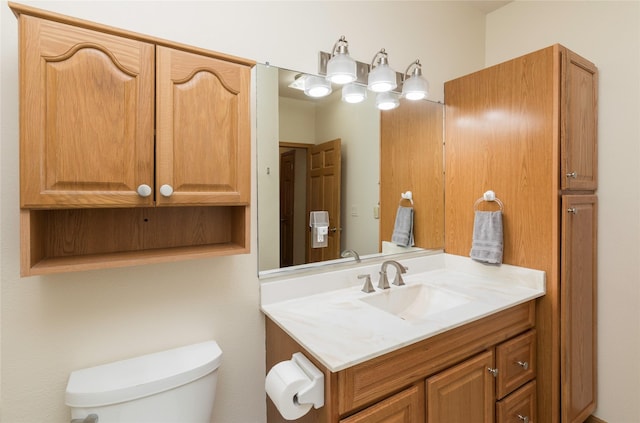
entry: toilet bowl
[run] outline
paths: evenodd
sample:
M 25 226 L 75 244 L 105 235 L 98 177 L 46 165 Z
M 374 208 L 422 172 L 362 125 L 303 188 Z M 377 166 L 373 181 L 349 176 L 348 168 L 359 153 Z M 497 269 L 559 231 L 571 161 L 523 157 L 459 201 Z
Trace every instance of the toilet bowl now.
M 100 423 L 210 423 L 217 381 L 217 370 L 221 361 L 222 351 L 214 340 L 75 371 L 71 373 L 66 390 L 66 404 L 71 407 L 71 418 L 81 422 L 90 415 Z

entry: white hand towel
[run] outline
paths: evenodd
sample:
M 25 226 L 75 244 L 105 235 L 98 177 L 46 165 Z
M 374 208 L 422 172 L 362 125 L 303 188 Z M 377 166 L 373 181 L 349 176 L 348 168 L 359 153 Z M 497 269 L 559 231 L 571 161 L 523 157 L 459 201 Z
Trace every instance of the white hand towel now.
M 501 264 L 503 252 L 503 236 L 502 211 L 476 211 L 475 213 L 472 246 L 470 254 L 471 258 L 477 261 L 494 264 Z
M 405 247 L 409 247 L 414 245 L 413 226 L 413 207 L 407 207 L 399 206 L 397 212 L 394 228 L 391 241 L 397 245 Z

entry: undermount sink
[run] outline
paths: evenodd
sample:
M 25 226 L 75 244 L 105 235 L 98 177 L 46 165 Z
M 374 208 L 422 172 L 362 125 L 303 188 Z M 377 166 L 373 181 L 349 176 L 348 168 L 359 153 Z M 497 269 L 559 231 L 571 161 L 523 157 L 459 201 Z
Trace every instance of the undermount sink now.
M 473 298 L 460 294 L 445 289 L 424 284 L 418 284 L 414 285 L 407 285 L 400 287 L 393 287 L 387 290 L 359 299 L 370 305 L 408 321 L 416 321 L 424 319 L 429 316 L 470 302 Z

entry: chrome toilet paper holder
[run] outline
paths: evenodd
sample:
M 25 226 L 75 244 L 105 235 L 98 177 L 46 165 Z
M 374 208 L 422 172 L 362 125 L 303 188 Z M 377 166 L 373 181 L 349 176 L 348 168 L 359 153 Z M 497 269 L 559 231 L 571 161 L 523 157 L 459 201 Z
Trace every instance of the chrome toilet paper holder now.
M 299 404 L 312 404 L 315 409 L 321 408 L 324 404 L 324 376 L 322 372 L 308 360 L 306 356 L 299 352 L 292 354 L 292 361 L 298 365 L 310 380 L 309 384 L 305 386 L 296 394 L 295 399 Z

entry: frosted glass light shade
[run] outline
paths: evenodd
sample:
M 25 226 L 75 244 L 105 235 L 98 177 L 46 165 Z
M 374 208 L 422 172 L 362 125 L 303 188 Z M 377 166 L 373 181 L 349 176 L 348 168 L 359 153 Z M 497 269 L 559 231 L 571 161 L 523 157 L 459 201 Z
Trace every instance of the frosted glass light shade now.
M 352 83 L 345 85 L 342 89 L 342 100 L 349 103 L 359 103 L 365 100 L 367 96 L 367 92 L 365 87 L 361 85 Z
M 404 82 L 402 90 L 402 94 L 406 99 L 411 100 L 418 100 L 426 98 L 428 96 L 429 88 L 429 84 L 427 80 L 420 75 L 415 75 L 415 74 Z
M 323 78 L 317 76 L 309 75 L 305 81 L 305 87 L 304 91 L 306 95 L 312 97 L 316 98 L 323 97 L 329 95 L 332 91 L 331 83 L 327 79 Z
M 383 92 L 378 94 L 376 97 L 376 107 L 380 110 L 390 110 L 399 107 L 399 100 L 398 95 L 392 92 Z
M 326 78 L 331 82 L 342 85 L 355 81 L 357 77 L 357 72 L 356 61 L 347 54 L 343 53 L 337 53 L 328 61 L 327 66 Z
M 368 89 L 375 92 L 385 92 L 393 90 L 397 86 L 396 79 L 396 73 L 386 64 L 382 64 L 373 68 L 369 74 L 368 79 Z

